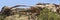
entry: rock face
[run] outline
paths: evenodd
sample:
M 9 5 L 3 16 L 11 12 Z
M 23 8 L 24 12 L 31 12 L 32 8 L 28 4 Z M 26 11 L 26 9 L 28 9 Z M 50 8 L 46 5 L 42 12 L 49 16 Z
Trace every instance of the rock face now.
M 25 15 L 19 16 L 19 14 L 15 14 L 17 15 L 8 16 L 3 20 L 28 20 L 28 16 Z

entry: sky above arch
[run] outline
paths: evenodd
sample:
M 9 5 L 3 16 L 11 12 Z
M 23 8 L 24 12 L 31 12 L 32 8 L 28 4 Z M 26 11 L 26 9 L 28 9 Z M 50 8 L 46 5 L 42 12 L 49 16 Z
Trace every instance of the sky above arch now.
M 31 6 L 29 5 L 35 5 L 37 3 L 52 3 L 59 4 L 60 2 L 60 0 L 0 0 L 0 11 L 2 7 L 5 6 L 13 6 L 19 4 L 23 4 Z

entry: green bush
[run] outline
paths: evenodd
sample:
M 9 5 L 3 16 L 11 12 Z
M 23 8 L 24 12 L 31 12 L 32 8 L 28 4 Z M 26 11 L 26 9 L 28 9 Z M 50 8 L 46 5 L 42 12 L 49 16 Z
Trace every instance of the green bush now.
M 38 16 L 38 20 L 60 20 L 60 15 L 54 12 L 52 12 L 46 8 L 44 8 L 44 9 L 40 11 L 40 15 Z

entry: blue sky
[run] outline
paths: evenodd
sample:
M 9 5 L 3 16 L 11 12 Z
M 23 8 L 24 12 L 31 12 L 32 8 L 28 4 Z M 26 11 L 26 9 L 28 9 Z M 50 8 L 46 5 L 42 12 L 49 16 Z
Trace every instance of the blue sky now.
M 31 5 L 35 5 L 35 4 L 40 2 L 41 3 L 52 3 L 59 4 L 60 2 L 60 0 L 0 0 L 0 11 L 2 7 L 5 6 L 13 6 L 17 4 L 22 4 Z

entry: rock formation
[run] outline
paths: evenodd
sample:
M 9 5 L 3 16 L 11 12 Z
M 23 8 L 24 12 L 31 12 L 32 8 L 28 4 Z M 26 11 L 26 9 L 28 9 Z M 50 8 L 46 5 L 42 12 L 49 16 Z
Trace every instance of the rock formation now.
M 26 9 L 28 8 L 24 9 L 26 8 L 17 8 L 15 7 L 26 6 L 24 5 L 17 5 L 12 7 L 6 6 L 3 7 L 1 11 L 2 14 L 0 15 L 6 15 L 5 19 L 3 20 L 37 20 L 38 15 L 40 15 L 40 11 L 44 9 L 45 8 L 49 9 L 50 11 L 59 13 L 59 9 L 60 10 L 58 7 L 59 7 L 59 5 L 46 3 L 39 3 L 35 5 L 30 7 L 31 8 Z M 57 9 L 57 8 L 58 8 L 58 9 Z

